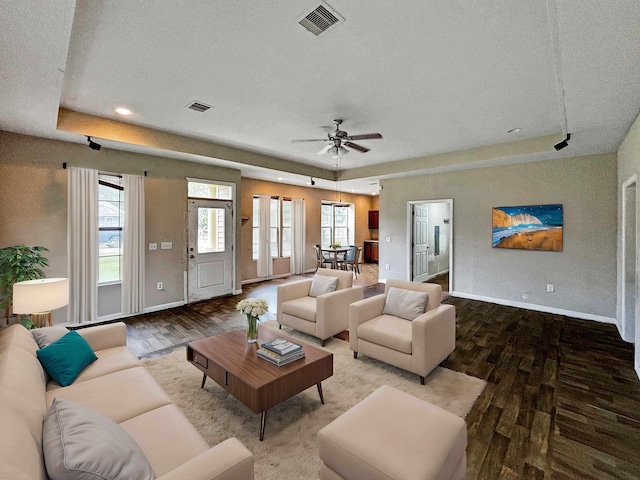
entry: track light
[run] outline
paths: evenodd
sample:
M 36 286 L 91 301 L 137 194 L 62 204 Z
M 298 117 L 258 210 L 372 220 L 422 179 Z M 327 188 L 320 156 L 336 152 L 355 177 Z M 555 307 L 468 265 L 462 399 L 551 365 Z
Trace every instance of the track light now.
M 570 140 L 571 136 L 571 134 L 567 133 L 566 136 L 566 138 L 560 142 L 554 145 L 555 150 L 558 151 L 563 149 L 567 147 L 568 145 L 568 141 Z
M 313 178 L 314 177 L 310 177 L 310 182 L 311 186 L 315 186 L 315 182 Z
M 100 151 L 101 147 L 101 145 L 93 141 L 92 141 L 90 136 L 87 136 L 88 144 L 91 149 L 96 151 Z

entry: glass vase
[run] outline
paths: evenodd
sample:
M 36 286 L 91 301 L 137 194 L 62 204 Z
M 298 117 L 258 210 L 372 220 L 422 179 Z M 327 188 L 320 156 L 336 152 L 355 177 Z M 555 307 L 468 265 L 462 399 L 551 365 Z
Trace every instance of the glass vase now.
M 247 333 L 247 339 L 248 343 L 256 343 L 258 338 L 258 317 L 250 315 L 246 315 L 248 324 Z

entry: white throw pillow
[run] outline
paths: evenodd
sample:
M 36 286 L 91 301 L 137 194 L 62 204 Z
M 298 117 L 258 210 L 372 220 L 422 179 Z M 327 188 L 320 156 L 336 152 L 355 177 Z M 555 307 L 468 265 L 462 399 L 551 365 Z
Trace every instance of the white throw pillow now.
M 409 320 L 413 320 L 425 312 L 426 305 L 428 300 L 428 294 L 425 292 L 421 292 L 393 287 L 389 287 L 383 313 Z
M 338 281 L 338 277 L 333 277 L 322 275 L 315 275 L 313 278 L 312 284 L 310 289 L 309 296 L 313 297 L 317 297 L 323 294 L 329 293 L 335 291 L 337 287 Z
M 104 415 L 84 406 L 68 400 L 56 397 L 45 417 L 43 428 L 43 447 L 45 463 L 48 476 L 52 480 L 152 480 L 156 478 L 152 468 L 144 454 L 132 437 L 113 421 Z

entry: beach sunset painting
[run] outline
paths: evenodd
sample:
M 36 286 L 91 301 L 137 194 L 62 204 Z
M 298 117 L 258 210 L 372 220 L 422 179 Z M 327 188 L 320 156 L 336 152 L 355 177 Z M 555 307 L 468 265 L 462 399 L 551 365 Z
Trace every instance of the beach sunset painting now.
M 549 205 L 510 206 L 492 208 L 492 215 L 493 237 L 492 242 L 493 248 L 527 249 L 532 250 L 563 251 L 563 209 L 561 204 L 551 204 Z

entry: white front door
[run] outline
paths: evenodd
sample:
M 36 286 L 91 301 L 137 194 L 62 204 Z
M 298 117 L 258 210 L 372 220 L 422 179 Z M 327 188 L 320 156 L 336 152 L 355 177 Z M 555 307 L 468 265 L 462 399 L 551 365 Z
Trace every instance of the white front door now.
M 233 283 L 233 257 L 232 218 L 233 202 L 228 200 L 190 199 L 188 203 L 189 207 L 189 235 L 188 254 L 189 258 L 188 281 L 188 301 L 192 302 L 232 293 Z
M 428 280 L 428 263 L 429 256 L 428 233 L 428 205 L 422 204 L 414 204 L 412 210 L 412 281 L 422 283 Z

